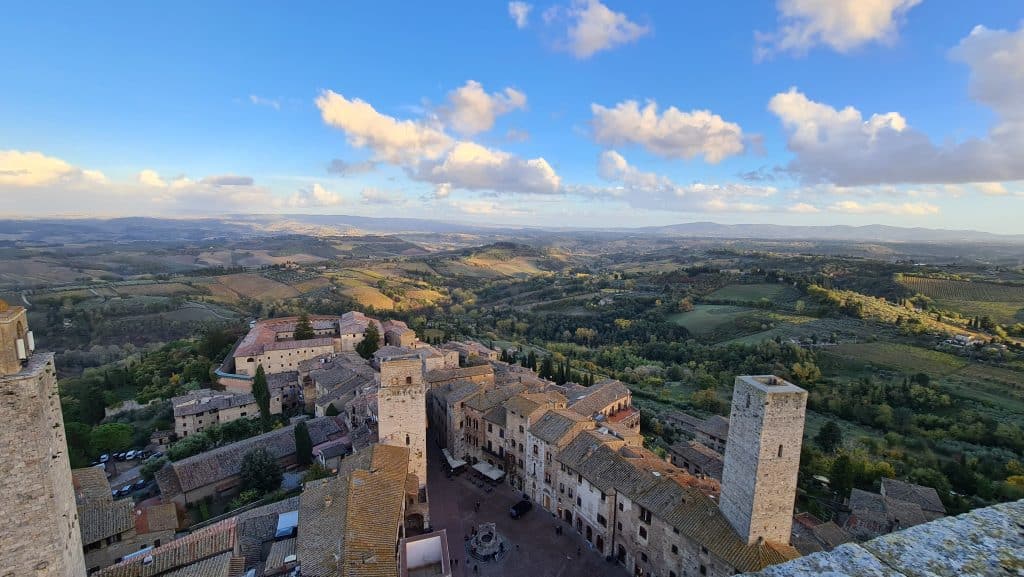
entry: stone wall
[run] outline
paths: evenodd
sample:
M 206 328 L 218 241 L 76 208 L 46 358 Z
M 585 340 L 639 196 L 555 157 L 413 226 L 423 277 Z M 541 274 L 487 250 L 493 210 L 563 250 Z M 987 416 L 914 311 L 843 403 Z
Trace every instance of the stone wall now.
M 416 475 L 421 489 L 425 489 L 427 468 L 426 459 L 426 443 L 427 427 L 425 389 L 421 359 L 414 354 L 407 357 L 387 360 L 381 363 L 381 384 L 378 393 L 378 428 L 380 442 L 389 445 L 406 447 L 410 449 L 409 471 Z
M 17 373 L 0 377 L 0 474 L 0 515 L 8 525 L 0 534 L 0 551 L 4 560 L 0 567 L 0 577 L 79 577 L 86 573 L 83 551 L 52 353 L 37 353 L 29 359 L 26 367 Z
M 769 542 L 789 544 L 807 397 L 806 391 L 773 376 L 742 376 L 735 378 L 728 439 L 726 446 L 721 494 L 721 510 L 740 537 L 751 545 L 761 538 Z

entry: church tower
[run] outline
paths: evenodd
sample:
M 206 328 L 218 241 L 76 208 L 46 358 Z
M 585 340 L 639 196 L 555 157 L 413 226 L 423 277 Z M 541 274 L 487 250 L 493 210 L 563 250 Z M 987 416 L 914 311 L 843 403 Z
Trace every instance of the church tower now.
M 85 563 L 57 383 L 53 353 L 36 352 L 33 336 L 28 328 L 26 310 L 22 307 L 12 307 L 0 300 L 0 440 L 0 516 L 10 524 L 0 535 L 0 549 L 3 559 L 0 574 L 39 577 L 80 577 L 86 574 Z
M 768 542 L 789 544 L 808 393 L 801 388 L 775 376 L 736 376 L 733 393 L 721 488 L 720 509 L 741 538 L 751 545 L 762 539 Z
M 405 353 L 383 359 L 380 363 L 380 387 L 378 393 L 378 427 L 380 443 L 408 448 L 410 452 L 409 473 L 416 475 L 419 487 L 418 506 L 412 509 L 421 509 L 426 523 L 427 447 L 426 387 L 422 361 L 418 354 Z

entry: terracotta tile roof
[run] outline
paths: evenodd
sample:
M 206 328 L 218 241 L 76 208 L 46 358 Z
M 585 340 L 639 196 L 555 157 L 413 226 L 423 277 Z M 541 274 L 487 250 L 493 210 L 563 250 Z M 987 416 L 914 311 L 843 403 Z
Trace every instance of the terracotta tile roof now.
M 277 342 L 277 332 L 293 332 L 299 317 L 282 317 L 258 321 L 240 341 L 232 354 L 233 357 L 252 357 L 260 355 L 266 350 L 271 350 Z M 310 320 L 314 330 L 325 330 L 337 326 L 338 317 L 328 316 L 311 316 Z M 308 344 L 322 339 L 312 339 L 297 342 L 303 346 L 316 346 Z M 280 341 L 280 343 L 294 342 L 296 341 Z
M 811 527 L 811 532 L 817 540 L 830 549 L 834 548 L 842 544 L 853 541 L 853 537 L 835 523 L 830 521 Z
M 914 484 L 894 479 L 885 478 L 881 479 L 881 488 L 880 493 L 885 496 L 907 502 L 916 503 L 924 511 L 942 514 L 946 514 L 946 509 L 937 492 L 934 488 Z
M 161 577 L 241 577 L 244 567 L 244 563 L 239 563 L 242 559 L 236 557 L 230 552 L 226 552 L 170 572 L 161 574 Z
M 586 428 L 585 423 L 592 423 L 589 418 L 564 409 L 552 409 L 543 414 L 529 429 L 530 434 L 552 445 L 560 445 L 569 441 L 568 436 L 582 428 Z
M 200 389 L 171 399 L 174 417 L 178 417 L 197 414 L 212 410 L 220 410 L 244 406 L 255 403 L 255 397 L 250 393 L 237 393 L 217 391 L 209 389 Z
M 503 428 L 506 426 L 507 414 L 506 409 L 503 405 L 499 405 L 486 412 L 483 417 L 484 420 L 497 425 Z
M 582 394 L 574 397 L 570 406 L 573 411 L 585 416 L 591 416 L 612 404 L 629 397 L 630 391 L 621 381 L 613 380 L 607 380 L 587 388 Z
M 302 348 L 333 347 L 333 339 L 328 337 L 323 338 L 317 338 L 299 341 L 288 340 L 284 341 L 277 341 L 265 344 L 259 354 L 266 351 L 279 350 L 288 350 Z
M 696 441 L 689 441 L 684 443 L 677 443 L 671 447 L 670 451 L 675 455 L 699 467 L 705 474 L 715 478 L 721 479 L 724 466 L 724 457 L 712 449 Z
M 763 542 L 750 546 L 738 536 L 720 510 L 717 503 L 696 489 L 682 486 L 672 480 L 663 478 L 648 486 L 632 500 L 649 510 L 685 535 L 707 548 L 710 552 L 741 572 L 758 571 L 770 565 L 780 563 L 799 557 L 799 552 L 791 546 Z
M 350 311 L 343 314 L 339 320 L 339 330 L 341 334 L 364 334 L 370 322 L 375 323 L 382 338 L 384 334 L 384 327 L 379 321 L 360 312 L 356 311 Z
M 436 369 L 429 371 L 426 375 L 426 380 L 429 382 L 443 381 L 457 379 L 466 379 L 474 377 L 489 375 L 493 376 L 493 368 L 489 365 L 477 365 L 473 366 L 445 369 Z
M 82 543 L 86 545 L 126 532 L 134 528 L 134 506 L 131 498 L 114 501 L 95 501 L 78 506 Z
M 398 573 L 397 549 L 398 529 L 402 524 L 408 471 L 409 449 L 378 444 L 342 460 L 338 476 L 309 483 L 300 498 L 299 529 L 296 549 L 303 575 L 309 577 L 396 577 Z
M 856 488 L 851 491 L 849 502 L 852 517 L 860 521 L 867 521 L 873 524 L 882 532 L 887 532 L 896 528 L 905 528 L 924 523 L 928 520 L 918 504 L 871 492 L 864 491 Z
M 521 387 L 517 385 L 503 388 L 485 388 L 481 393 L 470 398 L 465 401 L 466 407 L 484 413 L 506 401 L 514 395 L 521 391 Z
M 273 542 L 267 557 L 265 564 L 265 571 L 273 571 L 284 567 L 285 563 L 284 561 L 286 557 L 295 554 L 296 539 L 292 538 Z
M 447 383 L 441 387 L 431 388 L 430 394 L 435 395 L 449 405 L 462 401 L 484 390 L 486 386 L 468 381 L 458 381 Z
M 150 577 L 172 575 L 179 577 L 213 577 L 228 576 L 227 567 L 237 543 L 236 518 L 232 517 L 199 530 L 191 534 L 155 548 L 146 555 L 133 558 L 103 569 L 96 574 L 99 577 Z M 222 561 L 198 565 L 200 561 L 227 555 Z M 152 562 L 144 563 L 143 561 L 150 558 Z M 177 573 L 170 573 L 177 570 L 182 570 Z
M 698 425 L 698 430 L 721 439 L 727 439 L 729 428 L 729 419 L 718 415 L 713 415 Z
M 239 547 L 240 553 L 246 561 L 246 566 L 253 567 L 261 561 L 263 549 L 263 544 L 273 540 L 276 531 L 278 518 L 280 514 L 299 510 L 299 497 L 295 496 L 285 500 L 248 510 L 236 516 Z
M 245 454 L 256 448 L 266 448 L 271 455 L 279 460 L 295 453 L 294 424 L 273 431 L 221 447 L 166 465 L 157 476 L 158 483 L 165 497 L 176 492 L 187 492 L 228 478 L 238 474 Z M 342 434 L 343 430 L 336 419 L 332 417 L 322 417 L 306 421 L 312 443 L 316 445 Z M 168 470 L 172 471 L 174 475 L 167 475 Z
M 543 407 L 553 408 L 567 404 L 567 399 L 559 393 L 554 391 L 546 391 L 548 392 L 524 393 L 514 396 L 503 404 L 507 409 L 520 416 L 526 416 Z
M 103 468 L 96 467 L 85 468 L 72 470 L 72 481 L 74 486 L 76 501 L 79 505 L 98 501 L 109 502 L 113 500 L 110 486 Z
M 178 527 L 178 518 L 176 505 L 172 503 L 156 505 L 138 508 L 135 512 L 135 525 L 136 533 L 141 535 L 146 533 L 162 531 L 176 531 Z

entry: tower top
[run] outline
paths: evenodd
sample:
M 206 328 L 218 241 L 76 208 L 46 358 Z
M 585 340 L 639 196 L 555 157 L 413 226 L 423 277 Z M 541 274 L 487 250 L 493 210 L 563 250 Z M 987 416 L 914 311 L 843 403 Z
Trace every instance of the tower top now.
M 806 393 L 805 390 L 779 377 L 772 375 L 747 375 L 735 377 L 737 381 L 741 381 L 750 386 L 770 394 L 791 393 Z
M 33 336 L 28 327 L 26 309 L 20 306 L 11 306 L 0 300 L 0 355 L 0 375 L 12 375 L 21 371 L 23 361 L 28 359 L 35 347 Z

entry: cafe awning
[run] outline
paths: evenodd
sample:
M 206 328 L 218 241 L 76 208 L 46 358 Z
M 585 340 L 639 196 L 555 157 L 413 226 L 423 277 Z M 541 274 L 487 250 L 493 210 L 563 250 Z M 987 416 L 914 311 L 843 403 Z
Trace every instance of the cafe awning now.
M 485 476 L 495 481 L 500 480 L 506 474 L 501 470 L 485 462 L 479 462 L 472 466 L 476 470 Z
M 445 447 L 442 452 L 448 464 L 451 469 L 457 469 L 466 465 L 466 462 L 462 460 L 454 458 L 449 451 Z

